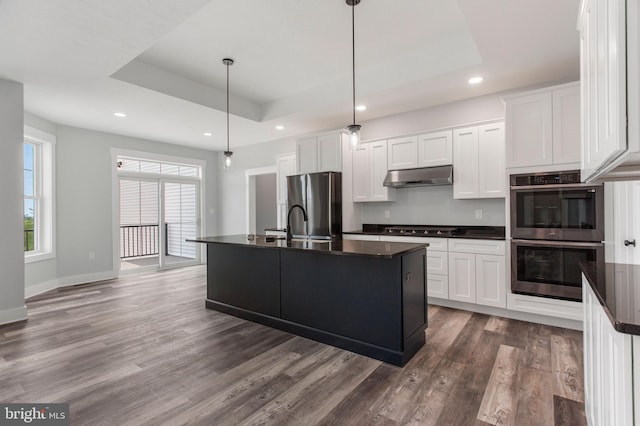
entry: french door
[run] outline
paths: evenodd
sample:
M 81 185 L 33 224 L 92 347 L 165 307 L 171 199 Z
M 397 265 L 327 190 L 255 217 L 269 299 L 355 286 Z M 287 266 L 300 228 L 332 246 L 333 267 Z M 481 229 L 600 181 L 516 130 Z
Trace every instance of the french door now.
M 185 241 L 197 237 L 200 222 L 199 211 L 199 183 L 172 178 L 144 178 L 121 176 L 119 180 L 120 195 L 119 200 L 120 221 L 119 226 L 120 270 L 159 269 L 184 266 L 200 263 L 200 244 Z

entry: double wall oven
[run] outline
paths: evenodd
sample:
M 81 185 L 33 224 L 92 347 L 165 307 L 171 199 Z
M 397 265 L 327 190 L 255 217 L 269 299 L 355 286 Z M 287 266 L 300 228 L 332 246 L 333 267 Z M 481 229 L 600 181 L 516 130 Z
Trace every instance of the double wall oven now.
M 581 184 L 579 171 L 511 175 L 511 281 L 512 292 L 577 301 L 582 298 L 580 261 L 594 261 L 599 265 L 604 265 L 604 188 L 602 184 Z

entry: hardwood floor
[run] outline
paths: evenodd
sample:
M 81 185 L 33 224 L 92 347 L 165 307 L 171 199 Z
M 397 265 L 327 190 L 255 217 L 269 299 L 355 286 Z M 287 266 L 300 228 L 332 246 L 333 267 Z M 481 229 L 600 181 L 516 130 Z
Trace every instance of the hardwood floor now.
M 527 425 L 585 425 L 583 395 L 582 332 L 573 331 L 429 305 L 427 343 L 403 369 L 204 308 L 206 268 L 193 267 L 61 289 L 28 299 L 29 321 L 0 326 L 0 402 L 68 402 L 73 425 L 214 425 L 258 424 L 327 425 L 477 425 L 498 424 Z

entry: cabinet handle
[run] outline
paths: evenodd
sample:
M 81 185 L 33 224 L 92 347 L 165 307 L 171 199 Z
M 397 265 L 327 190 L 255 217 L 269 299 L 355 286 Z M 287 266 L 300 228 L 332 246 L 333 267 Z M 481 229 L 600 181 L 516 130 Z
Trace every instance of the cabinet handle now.
M 628 246 L 632 246 L 635 247 L 636 245 L 636 240 L 634 239 L 632 240 L 626 240 L 624 241 L 624 245 L 628 247 Z

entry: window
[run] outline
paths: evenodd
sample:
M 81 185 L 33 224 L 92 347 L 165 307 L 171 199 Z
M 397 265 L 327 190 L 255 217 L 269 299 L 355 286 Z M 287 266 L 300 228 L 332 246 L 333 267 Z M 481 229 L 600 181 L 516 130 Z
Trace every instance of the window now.
M 54 257 L 54 231 L 53 227 L 54 203 L 54 187 L 53 178 L 55 136 L 25 125 L 24 134 L 24 241 L 25 262 L 31 262 Z

